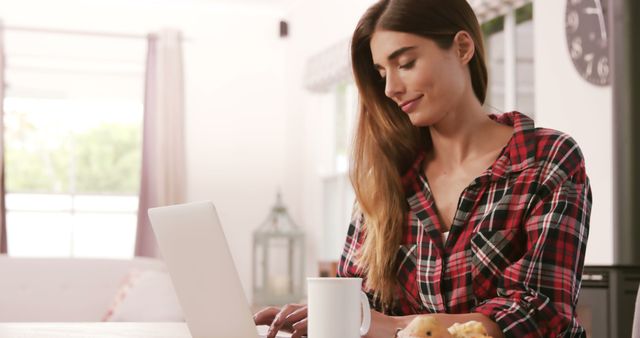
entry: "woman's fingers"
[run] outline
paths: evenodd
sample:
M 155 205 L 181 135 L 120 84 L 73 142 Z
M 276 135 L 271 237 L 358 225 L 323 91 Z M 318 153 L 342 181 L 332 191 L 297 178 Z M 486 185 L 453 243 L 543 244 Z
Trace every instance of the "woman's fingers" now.
M 302 305 L 293 304 L 289 304 L 280 309 L 276 307 L 268 307 L 256 313 L 253 318 L 256 325 L 270 325 L 267 335 L 267 338 L 274 338 L 280 330 L 292 332 L 292 338 L 298 338 L 307 334 L 307 307 Z
M 303 306 L 290 314 L 286 317 L 286 321 L 290 322 L 291 323 L 295 323 L 307 318 L 307 306 Z
M 254 314 L 253 318 L 255 325 L 271 325 L 273 321 L 276 316 L 280 311 L 280 309 L 276 307 L 267 307 Z
M 290 304 L 283 307 L 280 311 L 275 317 L 269 329 L 267 334 L 267 338 L 275 338 L 276 334 L 282 329 L 289 331 L 291 331 L 292 325 L 293 323 L 287 320 L 287 316 L 289 315 L 302 306 L 298 305 L 294 305 Z
M 305 316 L 305 318 L 299 321 L 292 325 L 293 330 L 294 330 L 292 334 L 292 338 L 299 338 L 306 335 L 307 333 L 307 319 Z

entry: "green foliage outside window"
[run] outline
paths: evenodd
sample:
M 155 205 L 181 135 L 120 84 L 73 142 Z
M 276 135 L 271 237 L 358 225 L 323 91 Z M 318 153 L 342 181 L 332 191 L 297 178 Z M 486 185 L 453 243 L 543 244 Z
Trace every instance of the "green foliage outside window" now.
M 137 194 L 139 190 L 141 161 L 140 128 L 136 126 L 116 124 L 106 124 L 77 136 L 77 184 L 76 191 L 84 193 L 100 192 L 117 193 L 126 193 Z
M 44 132 L 26 118 L 21 116 L 18 128 L 8 127 L 5 134 L 6 187 L 8 192 L 99 194 L 137 194 L 139 190 L 141 158 L 141 127 L 136 125 L 111 123 L 99 125 L 80 132 L 61 132 L 55 137 L 43 136 Z
M 481 25 L 482 30 L 485 37 L 486 37 L 494 33 L 499 32 L 504 30 L 504 16 L 500 16 L 496 18 L 486 22 Z M 516 25 L 521 23 L 533 19 L 533 3 L 530 3 L 517 9 L 516 10 Z

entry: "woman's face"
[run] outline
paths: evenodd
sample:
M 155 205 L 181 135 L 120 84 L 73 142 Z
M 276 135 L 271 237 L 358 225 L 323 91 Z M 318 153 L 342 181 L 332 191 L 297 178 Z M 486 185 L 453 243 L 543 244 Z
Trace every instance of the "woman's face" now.
M 400 108 L 407 113 L 413 125 L 422 127 L 432 125 L 443 119 L 450 112 L 456 110 L 457 106 L 462 102 L 463 96 L 470 86 L 470 81 L 467 65 L 458 46 L 460 32 L 454 40 L 452 47 L 447 50 L 441 49 L 433 40 L 409 33 L 379 30 L 372 35 L 370 45 L 374 66 L 385 82 L 385 95 L 397 103 Z

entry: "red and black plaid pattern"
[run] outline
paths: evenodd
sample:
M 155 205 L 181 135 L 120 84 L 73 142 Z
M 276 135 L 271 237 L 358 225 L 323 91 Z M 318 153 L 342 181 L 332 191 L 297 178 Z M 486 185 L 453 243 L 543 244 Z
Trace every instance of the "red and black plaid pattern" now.
M 585 337 L 585 331 L 575 317 L 575 312 L 585 255 L 591 207 L 591 192 L 582 154 L 575 141 L 567 135 L 550 129 L 535 128 L 531 119 L 517 111 L 490 118 L 514 127 L 513 137 L 493 165 L 473 181 L 462 193 L 448 238 L 444 242 L 435 204 L 423 170 L 424 154 L 419 157 L 410 171 L 403 177 L 409 210 L 402 243 L 397 252 L 397 282 L 394 304 L 389 308 L 382 309 L 378 300 L 369 292 L 372 307 L 391 315 L 403 315 L 427 313 L 482 313 L 496 322 L 507 337 Z M 366 220 L 356 208 L 348 233 L 338 272 L 339 276 L 365 277 L 358 272 L 355 257 L 365 237 Z

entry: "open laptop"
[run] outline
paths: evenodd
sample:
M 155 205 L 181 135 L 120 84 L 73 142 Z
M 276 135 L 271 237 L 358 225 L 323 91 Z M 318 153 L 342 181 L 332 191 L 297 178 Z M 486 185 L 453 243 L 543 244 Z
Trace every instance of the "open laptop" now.
M 178 299 L 183 311 L 188 327 L 193 338 L 256 338 L 265 336 L 266 327 L 257 328 L 253 321 L 251 311 L 246 298 L 215 208 L 212 202 L 206 201 L 148 209 L 148 214 L 162 255 L 169 271 Z M 289 334 L 279 334 L 278 337 L 289 337 Z

